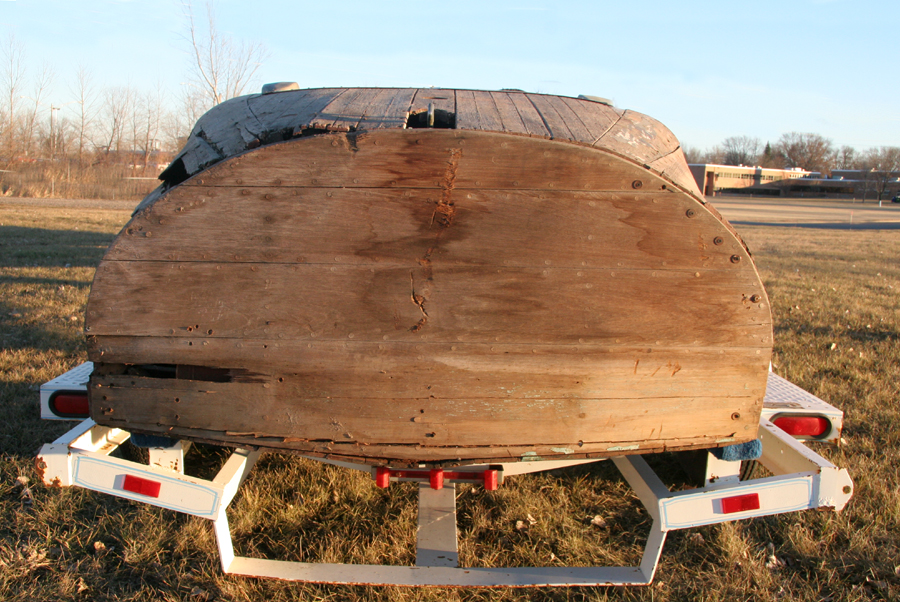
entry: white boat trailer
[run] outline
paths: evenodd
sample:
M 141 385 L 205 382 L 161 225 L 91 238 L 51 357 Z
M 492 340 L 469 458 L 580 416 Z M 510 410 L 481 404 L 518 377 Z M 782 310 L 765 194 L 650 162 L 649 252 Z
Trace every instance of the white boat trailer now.
M 235 556 L 226 510 L 262 452 L 237 448 L 212 481 L 184 475 L 184 454 L 191 443 L 179 441 L 173 447 L 150 449 L 147 466 L 109 455 L 131 436 L 126 430 L 98 426 L 89 418 L 40 451 L 36 462 L 45 484 L 80 487 L 212 520 L 224 573 L 307 582 L 367 585 L 525 587 L 542 586 L 650 585 L 668 531 L 814 508 L 841 510 L 852 496 L 853 484 L 846 470 L 838 468 L 773 423 L 784 418 L 820 421 L 824 426 L 816 429 L 816 439 L 839 440 L 843 413 L 771 372 L 759 433 L 763 451 L 758 461 L 774 476 L 741 481 L 739 477 L 741 462 L 725 462 L 707 452 L 706 485 L 696 489 L 671 492 L 640 455 L 611 458 L 653 520 L 639 567 L 556 567 L 460 568 L 457 547 L 455 482 L 477 483 L 494 490 L 505 477 L 562 468 L 601 460 L 543 461 L 464 466 L 451 469 L 413 470 L 370 466 L 318 458 L 311 459 L 346 468 L 371 472 L 377 486 L 384 487 L 397 480 L 420 482 L 416 564 L 411 566 L 305 563 Z M 84 390 L 91 370 L 88 363 L 42 386 L 42 408 L 49 413 L 47 401 L 54 393 Z

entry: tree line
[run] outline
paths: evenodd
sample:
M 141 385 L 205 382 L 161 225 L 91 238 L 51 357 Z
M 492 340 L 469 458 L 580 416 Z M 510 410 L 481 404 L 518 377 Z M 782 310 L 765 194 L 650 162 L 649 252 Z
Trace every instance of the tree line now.
M 100 85 L 92 71 L 82 65 L 68 78 L 60 78 L 48 63 L 30 70 L 26 46 L 11 33 L 0 41 L 0 193 L 33 196 L 139 197 L 148 192 L 160 170 L 183 145 L 197 119 L 212 106 L 245 92 L 267 53 L 262 45 L 240 41 L 219 32 L 211 1 L 199 15 L 187 0 L 183 4 L 185 57 L 188 84 L 174 94 L 160 83 L 148 88 L 125 85 Z M 150 182 L 134 183 L 138 178 L 146 178 Z
M 873 147 L 859 151 L 847 145 L 836 147 L 831 140 L 815 133 L 790 132 L 782 135 L 774 145 L 768 142 L 763 144 L 759 138 L 747 136 L 735 136 L 727 138 L 720 144 L 706 150 L 686 146 L 682 148 L 689 163 L 754 166 L 783 169 L 798 168 L 813 172 L 818 172 L 824 177 L 829 177 L 834 170 L 856 170 L 895 173 L 900 171 L 900 147 L 890 146 Z
M 161 163 L 165 163 L 182 145 L 199 116 L 214 105 L 244 93 L 267 53 L 262 45 L 235 40 L 218 32 L 212 3 L 207 3 L 204 13 L 198 16 L 189 0 L 183 2 L 185 30 L 184 36 L 189 84 L 173 94 L 160 84 L 147 89 L 129 85 L 101 86 L 88 68 L 80 67 L 68 78 L 61 80 L 46 62 L 35 71 L 29 71 L 26 48 L 11 33 L 0 44 L 0 174 L 0 192 L 40 196 L 57 193 L 56 182 L 66 182 L 62 194 L 92 196 L 110 194 L 89 185 L 105 173 L 110 183 L 129 177 L 156 177 Z M 846 145 L 838 147 L 829 139 L 814 133 L 789 132 L 772 144 L 751 136 L 733 136 L 706 150 L 688 146 L 682 148 L 688 162 L 785 168 L 800 168 L 827 176 L 836 169 L 856 169 L 882 178 L 882 187 L 900 171 L 900 147 L 886 146 L 857 150 Z M 125 194 L 141 197 L 143 189 Z

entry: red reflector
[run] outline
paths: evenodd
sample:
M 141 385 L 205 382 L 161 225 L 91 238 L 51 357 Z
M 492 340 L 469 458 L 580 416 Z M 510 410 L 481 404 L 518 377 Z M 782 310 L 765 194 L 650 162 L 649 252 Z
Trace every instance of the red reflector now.
M 82 394 L 74 393 L 62 393 L 54 396 L 50 399 L 51 410 L 56 414 L 62 416 L 70 416 L 89 417 L 89 401 L 86 393 Z
M 154 498 L 158 498 L 161 486 L 160 482 L 153 481 L 131 475 L 125 475 L 122 489 L 127 491 Z
M 490 469 L 492 470 L 486 470 L 483 475 L 484 477 L 484 486 L 485 490 L 490 491 L 494 491 L 498 489 L 499 474 L 497 470 Z
M 384 467 L 377 467 L 376 470 L 376 477 L 375 475 L 376 486 L 380 488 L 386 488 L 390 486 L 391 469 Z
M 793 436 L 819 437 L 825 435 L 830 429 L 830 423 L 826 418 L 819 416 L 797 416 L 788 415 L 779 417 L 774 420 L 774 424 L 787 433 Z
M 444 471 L 441 469 L 431 469 L 429 476 L 429 481 L 431 489 L 438 490 L 444 487 Z
M 739 512 L 760 509 L 760 503 L 758 493 L 752 493 L 743 495 L 726 498 L 721 499 L 722 509 L 723 513 L 728 514 Z

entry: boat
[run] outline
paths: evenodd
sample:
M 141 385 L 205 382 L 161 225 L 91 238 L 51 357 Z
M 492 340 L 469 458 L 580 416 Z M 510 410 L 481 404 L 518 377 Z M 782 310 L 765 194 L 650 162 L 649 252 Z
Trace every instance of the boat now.
M 599 99 L 503 91 L 365 88 L 297 89 L 296 85 L 269 85 L 262 93 L 227 100 L 201 117 L 181 151 L 111 245 L 97 269 L 86 310 L 85 331 L 94 368 L 89 387 L 91 416 L 96 423 L 139 433 L 239 447 L 263 448 L 374 465 L 436 467 L 481 463 L 604 457 L 718 447 L 755 440 L 772 353 L 772 320 L 766 293 L 746 244 L 697 189 L 676 137 L 657 120 Z

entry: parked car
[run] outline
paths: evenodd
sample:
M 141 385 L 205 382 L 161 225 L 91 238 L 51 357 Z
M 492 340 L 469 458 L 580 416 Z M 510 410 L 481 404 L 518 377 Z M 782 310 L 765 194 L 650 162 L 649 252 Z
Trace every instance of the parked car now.
M 900 194 L 896 195 L 891 199 L 892 204 L 893 203 L 900 203 Z

